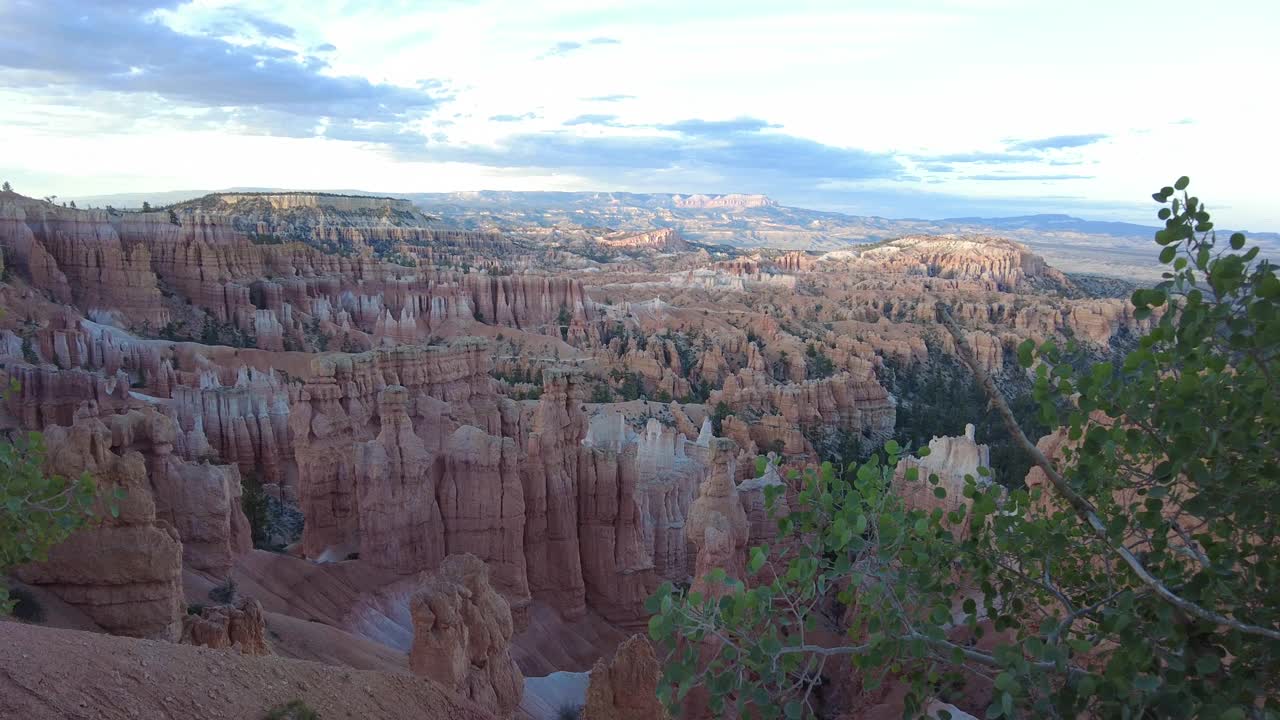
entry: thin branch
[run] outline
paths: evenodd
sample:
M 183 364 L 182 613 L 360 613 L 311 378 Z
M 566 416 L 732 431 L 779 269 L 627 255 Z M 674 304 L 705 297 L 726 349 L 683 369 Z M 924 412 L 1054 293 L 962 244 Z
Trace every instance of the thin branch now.
M 1202 607 L 1177 595 L 1150 572 L 1130 550 L 1111 541 L 1106 528 L 1091 503 L 1074 491 L 1039 448 L 1030 442 L 1018 424 L 1007 402 L 990 377 L 977 361 L 963 331 L 957 324 L 944 304 L 940 302 L 935 305 L 939 321 L 953 337 L 962 360 L 968 365 L 986 394 L 999 413 L 1007 430 L 1016 442 L 1044 472 L 1057 491 L 1092 529 L 1094 533 L 1122 559 L 1140 580 L 1168 603 L 1193 616 L 1247 634 L 1280 640 L 1280 630 L 1249 624 Z

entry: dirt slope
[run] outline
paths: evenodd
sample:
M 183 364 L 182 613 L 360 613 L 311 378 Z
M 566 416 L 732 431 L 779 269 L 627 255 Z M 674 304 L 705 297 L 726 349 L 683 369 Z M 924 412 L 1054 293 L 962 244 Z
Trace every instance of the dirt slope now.
M 271 707 L 296 699 L 304 700 L 324 720 L 355 718 L 375 720 L 492 720 L 492 716 L 437 686 L 412 676 L 343 669 L 315 663 L 272 657 L 249 657 L 230 652 L 66 630 L 59 630 L 0 621 L 0 717 L 36 720 L 144 718 L 148 720 L 261 719 Z

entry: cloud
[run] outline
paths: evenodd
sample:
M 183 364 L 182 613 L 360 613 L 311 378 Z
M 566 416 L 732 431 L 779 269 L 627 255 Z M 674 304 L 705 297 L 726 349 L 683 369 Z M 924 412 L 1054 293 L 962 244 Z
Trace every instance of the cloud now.
M 706 186 L 731 187 L 761 192 L 811 188 L 830 180 L 850 181 L 900 178 L 905 170 L 894 155 L 833 146 L 779 132 L 767 132 L 777 126 L 751 117 L 726 121 L 688 120 L 656 126 L 651 134 L 582 136 L 569 132 L 513 135 L 496 145 L 438 146 L 427 149 L 424 158 L 531 172 L 575 173 L 594 182 L 617 184 L 627 179 L 650 181 L 659 176 L 673 182 L 701 182 Z M 594 119 L 612 122 L 607 115 Z
M 1027 152 L 966 152 L 924 156 L 913 156 L 914 160 L 941 163 L 987 163 L 994 164 L 1013 163 L 1034 161 L 1038 159 L 1038 155 Z
M 965 179 L 984 181 L 1049 181 L 1070 180 L 1093 179 L 1094 176 L 1056 174 L 1036 175 L 988 174 L 982 174 L 980 175 L 969 176 Z
M 339 119 L 326 123 L 323 130 L 323 137 L 335 140 L 392 145 L 420 146 L 425 140 L 419 133 L 407 129 L 399 122 L 367 122 Z
M 220 8 L 219 13 L 205 29 L 212 34 L 223 35 L 256 35 L 264 38 L 288 40 L 295 38 L 295 32 L 292 27 L 254 14 L 244 10 L 232 7 Z
M 577 41 L 564 41 L 558 42 L 538 57 L 541 59 L 563 56 L 585 48 L 589 46 L 610 45 L 620 44 L 622 42 L 615 38 L 602 36 L 592 38 L 583 42 Z
M 610 94 L 608 95 L 593 96 L 581 98 L 583 101 L 592 102 L 619 102 L 636 98 L 638 96 L 626 94 Z
M 553 56 L 566 54 L 584 47 L 582 43 L 573 41 L 562 41 L 555 45 L 544 54 L 544 56 Z
M 936 173 L 947 173 L 954 172 L 954 168 L 950 165 L 945 163 L 923 163 L 919 166 L 924 170 Z
M 1109 137 L 1107 134 L 1095 133 L 1093 134 L 1061 135 L 1023 141 L 1010 144 L 1007 148 L 1012 151 L 1040 151 L 1054 149 L 1060 149 L 1080 147 L 1096 143 Z
M 752 133 L 768 128 L 776 128 L 781 126 L 757 119 L 748 117 L 742 117 L 733 120 L 717 121 L 710 121 L 699 119 L 691 119 L 663 125 L 656 125 L 658 129 L 674 131 L 693 136 L 708 137 Z
M 948 172 L 942 169 L 943 165 L 968 164 L 996 164 L 1041 163 L 1046 161 L 1047 151 L 1086 146 L 1110 137 L 1105 134 L 1087 134 L 1085 135 L 1062 135 L 1009 143 L 1005 151 L 983 151 L 948 153 L 933 155 L 911 156 L 914 161 L 927 164 L 926 168 L 934 172 Z M 1048 162 L 1055 165 L 1076 165 L 1078 161 L 1056 159 Z
M 499 114 L 490 116 L 488 119 L 494 122 L 518 122 L 528 120 L 536 119 L 540 116 L 532 112 L 527 112 L 519 115 L 511 114 Z
M 144 119 L 157 103 L 223 110 L 231 120 L 251 125 L 250 131 L 293 136 L 313 135 L 323 120 L 377 123 L 400 122 L 427 114 L 445 99 L 438 83 L 432 82 L 413 88 L 371 82 L 363 77 L 332 75 L 328 63 L 319 57 L 261 42 L 264 37 L 273 41 L 293 37 L 293 28 L 238 11 L 223 12 L 210 21 L 209 33 L 248 28 L 259 42 L 233 42 L 210 35 L 179 32 L 165 23 L 162 11 L 178 2 L 123 0 L 102 3 L 67 0 L 44 0 L 33 3 L 0 3 L 0 27 L 6 27 L 4 49 L 0 54 L 0 87 L 22 88 L 36 96 L 104 92 L 132 98 L 133 116 Z
M 561 123 L 565 126 L 593 125 L 618 126 L 617 122 L 618 116 L 611 114 L 582 114 Z

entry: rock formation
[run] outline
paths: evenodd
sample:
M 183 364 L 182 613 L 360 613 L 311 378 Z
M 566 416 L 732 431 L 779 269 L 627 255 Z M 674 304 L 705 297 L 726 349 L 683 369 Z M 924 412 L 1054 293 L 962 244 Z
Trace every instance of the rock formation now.
M 859 252 L 856 256 L 858 263 L 871 264 L 904 272 L 915 272 L 932 277 L 958 278 L 988 283 L 991 289 L 1008 290 L 1017 288 L 1025 283 L 1041 283 L 1066 286 L 1070 283 L 1062 273 L 1048 266 L 1041 257 L 1030 252 L 1024 245 L 1004 239 L 981 236 L 908 236 Z
M 697 194 L 685 196 L 676 195 L 672 197 L 672 204 L 679 208 L 695 208 L 700 209 L 721 208 L 740 209 L 775 206 L 776 202 L 764 195 L 742 194 L 710 195 Z
M 211 608 L 182 619 L 180 585 L 231 577 L 252 582 L 267 610 L 350 628 L 405 650 L 412 621 L 421 626 L 413 665 L 493 710 L 510 714 L 520 685 L 506 650 L 514 627 L 643 628 L 643 601 L 661 581 L 688 582 L 711 596 L 723 590 L 704 581 L 713 568 L 745 582 L 745 548 L 767 542 L 784 558 L 794 538 L 780 538 L 765 506 L 766 490 L 779 487 L 778 512 L 792 501 L 774 463 L 753 478 L 757 454 L 797 468 L 823 459 L 835 444 L 882 441 L 893 435 L 900 407 L 926 413 L 901 380 L 955 351 L 948 334 L 935 332 L 935 306 L 945 301 L 988 371 L 1006 377 L 1020 371 L 1005 359 L 1022 340 L 1078 338 L 1096 353 L 1122 347 L 1147 326 L 1119 296 L 1092 296 L 1017 242 L 978 235 L 906 238 L 827 252 L 737 251 L 719 244 L 747 239 L 778 248 L 818 237 L 824 250 L 868 237 L 817 215 L 804 224 L 764 196 L 670 196 L 598 198 L 576 219 L 520 225 L 540 212 L 500 207 L 462 223 L 426 215 L 405 200 L 305 193 L 221 193 L 153 212 L 74 209 L 0 192 L 0 381 L 19 384 L 0 404 L 0 431 L 47 429 L 51 467 L 62 473 L 88 471 L 108 487 L 127 488 L 119 519 L 103 513 L 42 563 L 19 570 L 112 632 L 187 640 L 217 647 L 258 646 L 257 607 Z M 964 479 L 989 459 L 970 431 L 965 438 L 934 438 L 929 457 L 903 459 L 894 485 L 912 508 L 962 508 Z M 598 713 L 632 714 L 630 666 L 650 662 L 629 644 L 597 679 Z M 251 551 L 244 489 L 271 509 L 272 544 L 290 545 L 281 556 Z M 928 474 L 937 473 L 948 498 L 934 498 Z M 904 483 L 913 466 L 922 481 Z
M 695 569 L 693 589 L 707 596 L 722 591 L 715 585 L 707 581 L 706 574 L 716 568 L 723 569 L 729 578 L 742 579 L 745 574 L 745 550 L 749 536 L 750 527 L 735 484 L 737 446 L 732 440 L 717 438 L 712 440 L 710 449 L 711 469 L 701 486 L 699 495 L 690 508 L 685 528 L 687 538 L 697 549 L 697 564 Z
M 450 554 L 467 553 L 478 557 L 488 565 L 494 586 L 502 592 L 517 615 L 522 614 L 530 593 L 524 545 L 526 512 L 516 444 L 512 439 L 489 435 L 475 426 L 461 426 L 450 437 L 444 453 L 444 471 L 438 487 L 446 547 Z
M 94 516 L 87 526 L 50 550 L 47 560 L 16 568 L 15 575 L 24 582 L 43 586 L 85 613 L 95 622 L 112 633 L 176 641 L 181 630 L 182 606 L 181 570 L 182 546 L 176 529 L 158 518 L 148 482 L 146 460 L 137 450 L 118 454 L 111 451 L 111 431 L 97 419 L 82 419 L 70 428 L 54 426 L 45 429 L 46 473 L 71 479 L 86 474 L 96 482 L 101 498 L 93 505 Z M 123 491 L 123 499 L 115 499 L 116 490 Z M 116 502 L 116 512 L 109 509 Z
M 957 510 L 966 512 L 971 503 L 963 494 L 968 478 L 972 478 L 979 487 L 991 486 L 991 480 L 979 474 L 978 467 L 990 468 L 989 446 L 977 444 L 974 437 L 975 428 L 973 424 L 966 424 L 964 437 L 934 437 L 929 444 L 929 454 L 920 458 L 909 456 L 902 459 L 895 470 L 893 489 L 904 501 L 908 508 L 930 511 L 937 508 L 947 513 Z M 951 528 L 959 538 L 967 532 L 969 519 L 967 514 L 962 524 Z M 909 482 L 904 475 L 911 467 L 917 470 L 917 479 Z M 935 486 L 946 491 L 946 497 L 939 500 L 934 493 Z M 930 482 L 931 475 L 939 478 L 936 486 Z
M 651 644 L 643 635 L 634 635 L 621 644 L 610 661 L 599 660 L 591 670 L 585 705 L 580 716 L 582 720 L 665 720 L 670 716 L 657 697 L 657 687 L 661 674 L 661 669 Z
M 599 239 L 599 243 L 607 247 L 634 250 L 651 250 L 674 251 L 688 250 L 689 246 L 676 230 L 668 229 L 662 229 L 653 231 L 638 233 L 612 233 Z
M 521 697 L 523 677 L 509 653 L 513 624 L 509 606 L 489 583 L 488 569 L 478 557 L 466 554 L 448 556 L 436 573 L 424 575 L 422 584 L 412 601 L 414 640 L 410 656 L 410 667 L 415 674 L 431 679 L 503 718 L 510 718 Z
M 536 409 L 526 446 L 526 460 L 522 468 L 526 515 L 524 548 L 531 591 L 536 595 L 545 598 L 567 617 L 579 617 L 585 612 L 585 588 L 580 560 L 581 554 L 578 533 L 578 487 L 581 439 L 586 435 L 586 419 L 581 407 L 585 392 L 581 374 L 549 369 L 543 376 L 543 393 Z
M 407 412 L 408 392 L 402 385 L 391 385 L 382 390 L 378 397 L 378 413 L 381 429 L 376 438 L 360 445 L 358 463 L 362 473 L 357 491 L 360 535 L 360 557 L 375 565 L 407 574 L 438 566 L 446 554 L 445 527 L 436 495 L 431 456 L 415 433 Z
M 248 655 L 265 655 L 272 654 L 266 638 L 266 623 L 261 604 L 253 598 L 241 597 L 234 604 L 202 606 L 196 614 L 189 612 L 184 616 L 181 640 L 184 644 L 204 646 L 217 649 L 230 648 Z

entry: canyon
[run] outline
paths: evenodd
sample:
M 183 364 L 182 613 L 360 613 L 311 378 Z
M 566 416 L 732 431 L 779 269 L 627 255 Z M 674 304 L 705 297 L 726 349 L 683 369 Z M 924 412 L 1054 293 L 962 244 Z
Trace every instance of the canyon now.
M 100 501 L 93 520 L 43 560 L 15 568 L 11 578 L 52 607 L 51 630 L 0 622 L 0 636 L 26 648 L 53 642 L 78 658 L 90 652 L 143 656 L 193 672 L 213 662 L 235 679 L 209 692 L 234 696 L 255 667 L 284 684 L 389 686 L 416 697 L 427 717 L 553 717 L 551 697 L 585 707 L 585 717 L 661 717 L 650 693 L 658 660 L 639 634 L 649 621 L 644 601 L 665 581 L 716 593 L 703 577 L 713 567 L 745 580 L 747 547 L 775 537 L 764 488 L 787 485 L 782 469 L 853 459 L 899 435 L 902 411 L 946 414 L 907 395 L 896 380 L 951 360 L 956 344 L 935 322 L 938 302 L 949 307 L 985 369 L 1013 389 L 1028 380 L 1013 358 L 1022 341 L 1073 340 L 1094 357 L 1114 353 L 1150 327 L 1118 293 L 1100 293 L 1015 240 L 984 234 L 916 234 L 823 252 L 722 246 L 715 235 L 655 224 L 482 227 L 408 199 L 291 192 L 216 194 L 149 211 L 70 208 L 0 192 L 0 383 L 14 388 L 0 403 L 0 433 L 42 432 L 45 473 L 63 477 L 90 476 L 119 503 Z M 928 457 L 903 461 L 957 488 L 992 457 L 968 417 L 947 417 Z M 672 195 L 667 206 L 698 213 L 783 213 L 768 197 Z M 236 702 L 280 703 L 291 699 L 283 689 L 255 686 Z M 357 696 L 314 700 L 359 713 Z M 928 505 L 933 496 L 902 489 L 909 502 Z M 0 708 L 46 718 L 33 704 Z

